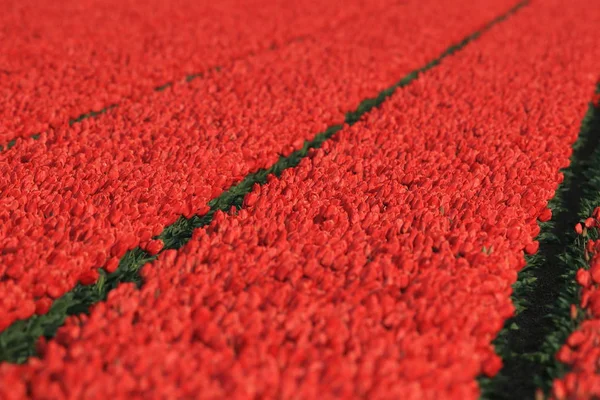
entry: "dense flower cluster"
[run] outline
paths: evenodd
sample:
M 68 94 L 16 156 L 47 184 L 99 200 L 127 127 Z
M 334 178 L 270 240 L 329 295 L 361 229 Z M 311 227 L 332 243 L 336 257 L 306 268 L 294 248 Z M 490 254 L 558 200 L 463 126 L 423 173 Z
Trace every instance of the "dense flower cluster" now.
M 600 375 L 597 370 L 600 362 L 600 240 L 588 238 L 591 230 L 596 232 L 600 226 L 600 206 L 594 210 L 592 215 L 583 222 L 576 225 L 575 229 L 578 234 L 588 237 L 585 243 L 585 257 L 590 267 L 586 269 L 582 268 L 577 271 L 576 278 L 577 282 L 581 287 L 581 307 L 585 312 L 585 319 L 577 330 L 571 334 L 556 356 L 559 361 L 570 366 L 570 370 L 563 378 L 555 380 L 553 384 L 553 395 L 556 400 L 575 399 L 594 399 L 600 397 Z M 573 316 L 576 317 L 577 309 L 573 304 Z
M 50 301 L 70 290 L 78 282 L 91 283 L 99 266 L 112 273 L 125 252 L 139 245 L 153 252 L 160 250 L 160 244 L 150 240 L 179 217 L 206 213 L 210 200 L 251 172 L 268 167 L 277 161 L 280 154 L 287 155 L 330 125 L 343 122 L 345 113 L 356 108 L 362 99 L 375 96 L 412 70 L 418 68 L 509 7 L 506 0 L 485 4 L 472 0 L 446 3 L 446 13 L 439 14 L 438 2 L 390 5 L 384 12 L 366 14 L 329 32 L 312 36 L 281 49 L 240 60 L 189 83 L 178 84 L 168 90 L 122 106 L 96 119 L 91 119 L 42 135 L 38 141 L 22 141 L 9 151 L 0 153 L 0 325 L 0 331 L 16 320 L 47 311 Z M 356 30 L 356 23 L 364 28 L 364 32 Z
M 366 12 L 378 10 L 390 4 L 390 0 L 371 0 L 366 11 L 362 0 L 326 1 L 304 0 L 287 1 L 257 0 L 248 1 L 222 0 L 217 2 L 190 0 L 67 0 L 63 1 L 5 0 L 0 6 L 0 146 L 14 138 L 24 137 L 63 125 L 71 119 L 92 111 L 98 111 L 123 99 L 138 97 L 170 81 L 184 79 L 186 75 L 201 73 L 212 67 L 228 64 L 234 59 L 289 43 L 315 31 L 326 30 Z
M 245 207 L 235 215 L 217 214 L 209 228 L 196 231 L 193 239 L 179 251 L 168 250 L 141 271 L 145 282 L 140 290 L 127 283 L 110 293 L 107 301 L 96 305 L 89 316 L 71 317 L 54 340 L 39 343 L 40 358 L 21 366 L 0 365 L 0 392 L 37 397 L 65 397 L 270 398 L 473 399 L 479 395 L 475 376 L 496 374 L 502 364 L 490 343 L 514 310 L 510 300 L 511 286 L 524 262 L 523 254 L 537 251 L 538 221 L 551 218 L 546 206 L 562 178 L 558 170 L 566 165 L 595 80 L 600 48 L 592 23 L 597 17 L 584 0 L 576 0 L 567 8 L 559 0 L 546 0 L 525 9 L 401 91 L 359 123 L 344 130 L 292 170 L 256 188 L 245 198 Z

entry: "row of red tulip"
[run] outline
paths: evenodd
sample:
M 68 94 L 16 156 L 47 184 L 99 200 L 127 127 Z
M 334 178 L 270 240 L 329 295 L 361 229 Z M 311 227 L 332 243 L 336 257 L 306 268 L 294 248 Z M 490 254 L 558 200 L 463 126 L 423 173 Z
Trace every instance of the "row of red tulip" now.
M 559 400 L 574 399 L 581 400 L 592 399 L 600 397 L 600 375 L 597 370 L 600 360 L 600 242 L 597 238 L 600 225 L 600 207 L 596 207 L 589 218 L 575 226 L 575 230 L 584 240 L 584 256 L 588 267 L 577 270 L 576 281 L 581 287 L 580 296 L 581 300 L 579 305 L 584 313 L 584 319 L 580 326 L 570 335 L 556 356 L 559 361 L 569 366 L 569 373 L 553 382 L 553 398 Z M 572 304 L 572 317 L 576 319 L 579 312 L 577 306 Z

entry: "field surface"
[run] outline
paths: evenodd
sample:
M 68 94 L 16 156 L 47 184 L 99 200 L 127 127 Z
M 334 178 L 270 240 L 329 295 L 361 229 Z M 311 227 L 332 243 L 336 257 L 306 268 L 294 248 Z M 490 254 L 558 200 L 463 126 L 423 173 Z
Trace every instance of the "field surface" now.
M 217 3 L 193 0 L 5 0 L 0 3 L 0 400 L 7 399 L 589 399 L 600 398 L 600 28 L 600 3 L 583 0 L 371 0 L 224 0 Z

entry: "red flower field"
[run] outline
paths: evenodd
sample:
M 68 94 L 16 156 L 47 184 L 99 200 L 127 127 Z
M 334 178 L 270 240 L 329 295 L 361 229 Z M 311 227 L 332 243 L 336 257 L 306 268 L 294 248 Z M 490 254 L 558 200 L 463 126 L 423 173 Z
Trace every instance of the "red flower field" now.
M 226 0 L 217 4 L 202 1 L 6 0 L 0 7 L 0 399 L 360 399 L 590 399 L 600 397 L 600 243 L 597 233 L 600 211 L 600 3 L 578 0 L 508 0 L 338 1 Z

